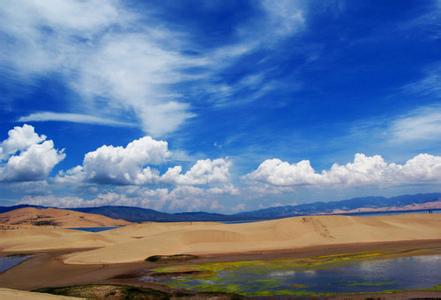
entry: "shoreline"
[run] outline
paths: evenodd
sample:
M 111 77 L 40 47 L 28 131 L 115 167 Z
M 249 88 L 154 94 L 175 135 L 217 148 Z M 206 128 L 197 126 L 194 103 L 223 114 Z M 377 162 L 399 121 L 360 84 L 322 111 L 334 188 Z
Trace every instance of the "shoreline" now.
M 175 262 L 141 262 L 106 264 L 99 264 L 81 265 L 64 263 L 62 257 L 67 254 L 78 252 L 78 249 L 26 252 L 28 254 L 34 254 L 31 258 L 0 274 L 0 287 L 28 291 L 48 287 L 56 287 L 87 284 L 123 284 L 169 291 L 173 289 L 158 284 L 142 282 L 135 277 L 157 267 L 184 264 L 195 264 L 215 262 L 228 262 L 254 260 L 272 260 L 290 258 L 303 258 L 326 255 L 343 254 L 349 254 L 372 251 L 377 251 L 388 255 L 399 256 L 420 255 L 441 254 L 441 240 L 417 240 L 393 242 L 380 242 L 361 244 L 343 244 L 339 245 L 307 247 L 289 250 L 246 253 L 234 253 L 218 255 L 211 255 L 201 256 L 191 261 Z M 15 253 L 1 251 L 0 255 L 9 255 Z

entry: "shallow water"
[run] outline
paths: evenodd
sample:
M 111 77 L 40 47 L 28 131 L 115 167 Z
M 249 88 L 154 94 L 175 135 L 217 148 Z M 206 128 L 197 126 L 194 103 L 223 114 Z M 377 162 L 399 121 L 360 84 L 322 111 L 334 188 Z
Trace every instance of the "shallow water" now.
M 427 255 L 371 260 L 353 261 L 342 264 L 317 268 L 297 268 L 280 266 L 280 261 L 273 269 L 270 264 L 259 266 L 247 266 L 222 270 L 209 277 L 185 276 L 178 276 L 170 278 L 160 278 L 159 281 L 173 286 L 197 290 L 212 289 L 227 290 L 245 294 L 258 294 L 264 292 L 276 292 L 303 291 L 318 293 L 340 293 L 363 292 L 376 292 L 388 290 L 409 290 L 429 288 L 441 283 L 441 255 Z
M 117 228 L 119 228 L 119 226 L 110 226 L 106 227 L 93 227 L 75 228 L 68 228 L 72 230 L 77 230 L 89 232 L 97 232 L 111 230 Z
M 15 256 L 0 256 L 0 273 L 4 272 L 9 269 L 19 264 L 30 257 L 31 256 L 16 255 L 18 256 L 13 255 Z

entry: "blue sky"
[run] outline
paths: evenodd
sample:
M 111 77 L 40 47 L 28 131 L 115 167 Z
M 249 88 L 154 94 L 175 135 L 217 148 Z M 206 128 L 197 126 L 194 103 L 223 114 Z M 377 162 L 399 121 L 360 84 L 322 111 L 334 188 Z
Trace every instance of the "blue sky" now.
M 229 212 L 277 205 L 342 199 L 348 197 L 439 191 L 441 176 L 441 1 L 435 1 L 163 1 L 30 1 L 9 1 L 0 10 L 0 204 L 29 203 L 60 206 L 135 205 L 169 211 L 203 210 Z

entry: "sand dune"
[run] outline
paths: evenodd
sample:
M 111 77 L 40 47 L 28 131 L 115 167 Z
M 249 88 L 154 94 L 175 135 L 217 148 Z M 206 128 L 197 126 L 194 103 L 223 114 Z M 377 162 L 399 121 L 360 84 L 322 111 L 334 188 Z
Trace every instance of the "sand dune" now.
M 92 233 L 84 232 L 75 230 L 71 230 L 55 227 L 31 226 L 18 226 L 11 230 L 0 230 L 0 250 L 7 251 L 23 252 L 30 251 L 50 250 L 61 249 L 72 249 L 93 248 L 109 246 L 115 244 L 115 241 L 107 239 L 106 237 Z
M 49 225 L 69 228 L 76 227 L 90 227 L 113 226 L 120 226 L 129 224 L 129 222 L 122 220 L 118 220 L 107 217 L 101 215 L 85 213 L 68 210 L 51 208 L 43 209 L 29 207 L 15 210 L 0 214 L 0 224 L 7 225 L 36 225 L 40 226 Z
M 56 300 L 58 299 L 63 300 L 63 299 L 67 300 L 81 299 L 83 298 L 79 298 L 60 296 L 47 294 L 43 293 L 39 293 L 23 291 L 3 288 L 0 288 L 0 299 L 5 300 Z
M 283 250 L 313 246 L 360 243 L 402 241 L 410 240 L 441 239 L 441 215 L 418 214 L 406 215 L 361 217 L 349 216 L 323 216 L 301 217 L 242 224 L 226 224 L 210 222 L 178 223 L 154 223 L 134 224 L 109 231 L 91 234 L 60 229 L 46 228 L 36 232 L 35 228 L 17 230 L 17 233 L 0 232 L 0 241 L 7 241 L 5 250 L 28 250 L 58 247 L 62 244 L 78 248 L 78 243 L 85 247 L 99 247 L 98 249 L 74 253 L 63 257 L 66 263 L 77 264 L 118 263 L 140 261 L 152 255 L 192 254 L 196 255 L 234 253 L 254 251 Z

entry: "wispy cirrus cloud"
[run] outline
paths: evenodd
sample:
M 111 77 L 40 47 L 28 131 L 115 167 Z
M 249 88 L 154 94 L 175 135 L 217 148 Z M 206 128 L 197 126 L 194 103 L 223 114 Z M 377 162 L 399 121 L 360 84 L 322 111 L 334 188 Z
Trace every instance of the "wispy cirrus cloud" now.
M 419 142 L 424 141 L 428 142 L 433 141 L 439 141 L 441 137 L 441 106 L 437 105 L 433 105 L 431 106 L 421 107 L 412 111 L 409 113 L 393 119 L 388 128 L 391 142 L 401 143 L 406 142 Z
M 18 122 L 35 122 L 56 121 L 77 123 L 88 124 L 104 125 L 111 126 L 132 127 L 137 126 L 132 123 L 115 120 L 110 119 L 91 115 L 71 113 L 66 113 L 44 112 L 36 112 L 38 113 L 33 113 L 26 116 L 23 116 L 18 119 Z
M 301 30 L 305 23 L 304 11 L 307 7 L 303 1 L 281 1 L 274 5 L 267 1 L 255 2 L 256 9 L 261 10 L 261 21 L 246 22 L 238 28 L 234 42 L 208 50 L 201 48 L 192 41 L 191 33 L 169 29 L 161 19 L 148 12 L 141 14 L 119 0 L 94 1 L 10 1 L 0 7 L 0 16 L 3 21 L 0 26 L 0 32 L 7 41 L 0 52 L 0 67 L 8 73 L 10 78 L 19 78 L 22 82 L 30 81 L 56 73 L 80 101 L 63 100 L 69 102 L 71 114 L 22 116 L 24 121 L 49 119 L 53 121 L 66 121 L 118 126 L 118 121 L 102 121 L 103 114 L 114 120 L 131 118 L 128 123 L 135 123 L 147 133 L 154 136 L 162 136 L 175 131 L 187 120 L 195 117 L 190 100 L 194 91 L 189 86 L 196 81 L 201 87 L 211 87 L 211 93 L 202 92 L 201 98 L 206 98 L 207 103 L 233 101 L 243 91 L 251 93 L 248 99 L 257 99 L 271 88 L 269 83 L 259 88 L 249 80 L 261 78 L 259 74 L 249 74 L 235 83 L 226 82 L 221 78 L 224 70 L 243 56 L 268 45 Z M 198 54 L 188 54 L 188 49 L 196 49 Z M 225 87 L 231 91 L 218 94 Z M 206 78 L 218 78 L 212 82 Z

